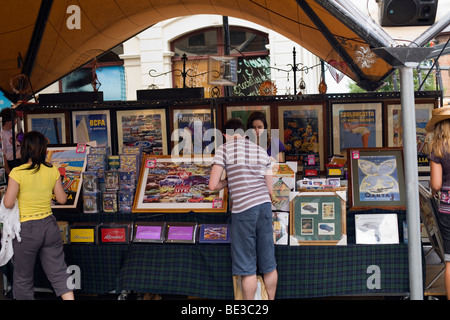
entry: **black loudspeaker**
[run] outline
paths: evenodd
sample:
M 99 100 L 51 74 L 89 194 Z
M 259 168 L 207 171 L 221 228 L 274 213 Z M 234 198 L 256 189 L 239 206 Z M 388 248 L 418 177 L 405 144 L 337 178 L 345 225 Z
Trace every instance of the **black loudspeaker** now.
M 435 20 L 438 0 L 377 0 L 379 7 L 379 20 L 381 26 L 417 26 L 432 25 Z

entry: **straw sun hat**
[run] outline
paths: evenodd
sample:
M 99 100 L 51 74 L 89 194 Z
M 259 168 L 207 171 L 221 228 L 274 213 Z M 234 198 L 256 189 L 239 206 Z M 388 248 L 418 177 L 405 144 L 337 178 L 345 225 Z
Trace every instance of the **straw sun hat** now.
M 432 110 L 432 117 L 427 124 L 425 128 L 426 131 L 429 132 L 433 131 L 435 129 L 435 125 L 439 122 L 448 119 L 450 119 L 450 107 L 443 107 L 441 108 L 437 108 Z

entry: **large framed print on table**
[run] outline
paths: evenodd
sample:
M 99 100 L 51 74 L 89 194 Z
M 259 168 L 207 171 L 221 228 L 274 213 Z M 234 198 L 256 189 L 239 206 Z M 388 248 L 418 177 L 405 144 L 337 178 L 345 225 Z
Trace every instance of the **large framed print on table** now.
M 298 193 L 291 201 L 290 214 L 291 219 L 290 224 L 290 245 L 329 245 L 346 244 L 346 191 L 344 187 L 334 190 L 303 192 Z
M 55 201 L 52 201 L 52 208 L 77 208 L 78 200 L 81 194 L 82 180 L 82 174 L 85 170 L 87 157 L 86 156 L 89 152 L 89 147 L 81 149 L 75 146 L 71 147 L 47 147 L 47 161 L 58 168 L 62 179 L 63 188 L 67 195 L 67 201 L 64 205 L 60 204 Z
M 320 164 L 320 169 L 324 171 L 324 152 L 323 125 L 324 121 L 323 114 L 323 105 L 298 105 L 294 106 L 280 106 L 278 109 L 278 118 L 280 134 L 281 139 L 287 150 L 285 152 L 285 161 L 296 161 L 302 167 L 305 159 L 311 154 L 315 155 L 316 164 Z
M 353 148 L 382 147 L 382 103 L 354 103 L 350 104 L 332 104 L 333 126 L 333 154 L 339 154 L 347 157 L 346 149 Z
M 47 112 L 43 113 L 39 112 L 24 112 L 25 132 L 33 131 L 37 131 L 43 134 L 47 138 L 48 144 L 65 144 L 69 142 L 70 138 L 70 131 L 66 129 L 69 128 L 70 123 L 69 122 L 68 112 Z
M 166 117 L 166 113 L 165 109 L 149 109 L 147 110 L 125 110 L 117 111 L 117 123 L 118 145 L 119 153 L 121 153 L 124 146 L 141 146 L 144 154 L 157 155 L 168 155 L 167 138 Z
M 404 171 L 403 148 L 368 148 L 354 149 L 350 148 L 348 151 L 348 175 L 349 197 L 349 210 L 365 210 L 375 208 L 391 210 L 406 210 L 405 176 Z
M 209 154 L 210 156 L 217 143 L 215 127 L 215 113 L 210 109 L 203 109 L 195 108 L 193 109 L 188 108 L 184 109 L 173 109 L 172 126 L 173 127 L 171 139 L 174 143 L 174 146 L 171 154 L 180 155 L 194 154 L 196 155 Z
M 434 103 L 415 104 L 416 133 L 417 137 L 418 172 L 429 172 L 430 168 L 428 158 L 429 151 L 428 148 L 427 134 L 425 127 L 428 122 L 431 118 L 432 111 L 434 108 Z M 400 104 L 391 104 L 387 106 L 387 147 L 403 147 L 403 135 L 402 112 Z
M 219 191 L 210 191 L 208 187 L 212 161 L 213 157 L 197 157 L 199 158 L 168 156 L 153 156 L 145 155 L 141 169 L 132 211 L 136 213 L 143 212 L 226 212 L 227 208 L 227 197 L 226 188 Z
M 261 106 L 226 106 L 226 120 L 233 118 L 240 118 L 243 123 L 245 128 L 247 128 L 247 122 L 250 115 L 254 112 L 258 111 L 264 113 L 268 126 L 267 130 L 271 130 L 271 124 L 270 105 L 263 105 Z
M 111 133 L 110 110 L 101 110 L 89 111 L 83 110 L 85 111 L 72 111 L 72 120 L 73 142 L 76 143 L 82 143 L 95 142 L 97 147 L 103 147 L 107 146 L 111 147 Z

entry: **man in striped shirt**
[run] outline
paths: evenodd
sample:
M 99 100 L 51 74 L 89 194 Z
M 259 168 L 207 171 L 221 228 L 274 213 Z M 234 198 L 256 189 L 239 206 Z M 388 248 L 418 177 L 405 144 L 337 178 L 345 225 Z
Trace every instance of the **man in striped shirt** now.
M 239 119 L 231 119 L 224 125 L 226 142 L 217 149 L 214 157 L 209 186 L 210 190 L 219 190 L 228 186 L 231 203 L 232 222 L 231 227 L 231 250 L 233 275 L 240 275 L 244 298 L 250 300 L 254 298 L 257 287 L 257 269 L 263 274 L 264 282 L 269 298 L 274 300 L 278 278 L 275 259 L 272 223 L 271 198 L 273 182 L 271 164 L 267 151 L 245 138 L 243 122 Z M 227 179 L 222 179 L 224 169 L 227 175 Z

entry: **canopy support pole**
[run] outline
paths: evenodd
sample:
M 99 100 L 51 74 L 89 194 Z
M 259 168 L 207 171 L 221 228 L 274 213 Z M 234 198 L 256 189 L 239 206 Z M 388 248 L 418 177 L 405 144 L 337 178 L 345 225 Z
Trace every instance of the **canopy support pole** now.
M 418 177 L 416 127 L 414 88 L 413 75 L 413 68 L 417 67 L 418 63 L 412 63 L 406 62 L 405 65 L 399 68 L 400 74 L 401 96 L 403 135 L 404 159 L 406 194 L 406 200 L 407 204 L 406 217 L 408 233 L 409 282 L 410 284 L 410 296 L 411 300 L 423 300 L 423 284 L 422 261 L 422 253 L 420 231 L 420 215 L 419 194 Z

